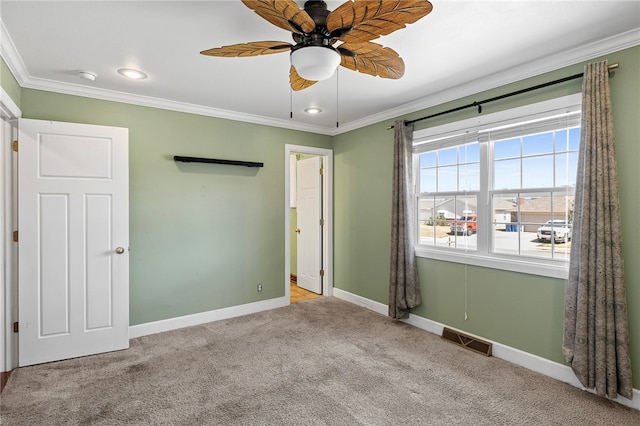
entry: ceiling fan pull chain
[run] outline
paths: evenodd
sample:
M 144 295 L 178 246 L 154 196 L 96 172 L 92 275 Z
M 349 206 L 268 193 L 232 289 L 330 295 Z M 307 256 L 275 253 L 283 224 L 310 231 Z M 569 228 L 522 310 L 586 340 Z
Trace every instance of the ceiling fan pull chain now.
M 336 69 L 336 128 L 340 127 L 339 126 L 339 76 L 340 72 L 339 69 Z

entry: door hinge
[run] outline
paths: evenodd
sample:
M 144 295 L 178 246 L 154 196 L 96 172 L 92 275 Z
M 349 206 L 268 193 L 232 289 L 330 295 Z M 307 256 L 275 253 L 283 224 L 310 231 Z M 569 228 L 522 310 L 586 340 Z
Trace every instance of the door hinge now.
M 320 219 L 320 226 L 324 226 L 324 219 Z
M 322 268 L 320 271 L 320 276 L 323 277 L 324 277 L 324 271 Z
M 18 242 L 19 240 L 18 241 L 19 236 L 19 232 L 16 230 L 17 231 L 13 231 L 13 242 Z
M 14 322 L 13 325 L 13 331 L 14 333 L 18 333 L 19 331 L 19 322 Z
M 324 173 L 324 169 L 322 168 L 319 169 L 320 175 L 323 175 Z
M 18 141 L 13 141 L 12 144 L 12 149 L 14 152 L 18 152 Z

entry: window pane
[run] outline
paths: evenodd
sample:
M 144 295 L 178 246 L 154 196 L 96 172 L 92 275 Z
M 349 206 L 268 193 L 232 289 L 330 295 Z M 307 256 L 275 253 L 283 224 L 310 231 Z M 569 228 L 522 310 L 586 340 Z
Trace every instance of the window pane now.
M 446 167 L 438 167 L 438 186 L 437 191 L 441 192 L 452 191 L 457 191 L 457 166 L 450 166 Z
M 553 186 L 553 155 L 548 155 L 546 156 L 542 156 L 526 158 L 523 158 L 522 163 L 522 188 L 540 188 Z
M 420 162 L 420 168 L 431 167 L 435 167 L 436 165 L 436 152 L 429 152 L 427 153 L 422 154 L 419 156 Z
M 551 214 L 548 220 L 559 220 L 564 221 L 569 223 L 572 222 L 574 203 L 575 196 L 573 194 L 567 195 L 553 194 L 552 201 L 551 210 Z
M 507 225 L 506 229 L 493 229 L 493 241 L 494 253 L 516 255 L 520 255 L 519 243 L 520 245 L 518 227 L 517 223 L 512 225 Z
M 477 250 L 477 228 L 478 222 L 477 213 L 477 196 L 473 195 L 460 195 L 451 198 L 447 204 L 447 208 L 455 211 L 455 220 L 449 221 L 449 238 L 447 242 L 447 246 L 468 250 Z
M 568 186 L 575 187 L 576 183 L 578 154 L 577 152 L 572 152 L 568 154 L 558 154 L 556 157 L 556 179 L 555 186 Z
M 570 150 L 578 150 L 580 141 L 580 128 L 569 129 L 569 146 Z
M 568 131 L 566 130 L 560 130 L 555 132 L 555 151 L 558 152 L 564 152 L 568 150 L 569 150 L 568 139 Z
M 449 220 L 453 218 L 453 215 L 446 211 L 446 203 L 447 199 L 439 197 L 428 197 L 424 198 L 419 198 L 418 204 L 419 244 L 436 245 L 439 240 L 447 240 L 448 224 Z
M 459 195 L 455 197 L 455 217 L 460 219 L 466 216 L 475 216 L 477 209 L 477 196 L 473 195 Z M 467 220 L 472 220 L 470 219 L 464 219 Z
M 524 137 L 522 143 L 522 156 L 529 155 L 552 153 L 553 151 L 553 132 L 538 134 Z
M 459 171 L 460 191 L 478 191 L 480 188 L 480 167 L 479 163 L 460 165 Z
M 494 147 L 494 158 L 497 159 L 519 157 L 521 153 L 520 148 L 520 138 L 515 138 L 517 139 L 512 139 L 500 141 L 495 142 Z
M 563 220 L 550 220 L 538 226 L 536 241 L 536 251 L 533 256 L 564 260 L 568 260 L 570 253 L 571 241 L 571 225 Z
M 492 245 L 494 253 L 515 254 L 523 256 L 553 259 L 568 259 L 570 250 L 571 230 L 570 221 L 574 195 L 561 195 L 551 192 L 543 193 L 518 193 L 494 195 L 493 200 L 494 225 Z
M 436 192 L 436 168 L 431 168 L 427 169 L 420 169 L 420 179 L 419 192 L 423 193 L 430 192 Z
M 457 147 L 446 149 L 438 151 L 438 166 L 457 164 L 458 160 L 457 155 Z
M 419 243 L 422 244 L 433 245 L 433 231 L 432 229 L 433 225 L 434 199 L 431 197 L 427 198 L 419 198 L 418 203 L 418 219 L 419 239 Z
M 425 221 L 430 218 L 434 216 L 434 201 L 433 197 L 420 197 L 418 200 L 418 221 L 421 222 Z
M 494 177 L 495 181 L 494 186 L 495 189 L 507 189 L 520 188 L 521 184 L 520 177 L 520 159 L 516 159 L 512 160 L 502 160 L 494 162 Z
M 519 254 L 519 247 L 517 237 L 518 217 L 518 193 L 513 194 L 506 194 L 494 195 L 492 201 L 492 219 L 493 223 L 492 244 L 494 248 L 494 252 L 500 253 Z
M 517 221 L 517 204 L 515 196 L 511 194 L 494 195 L 493 199 L 493 228 L 504 231 L 507 229 L 507 225 Z
M 467 144 L 460 147 L 460 163 L 480 162 L 480 144 L 476 142 L 477 143 Z
M 494 222 L 492 241 L 493 252 L 519 255 L 519 233 L 520 229 L 519 216 L 519 207 L 520 201 L 518 192 L 512 194 L 503 194 L 494 196 L 492 201 L 493 209 L 492 211 Z
M 568 259 L 570 252 L 572 233 L 572 221 L 574 198 L 574 194 L 562 194 L 552 193 L 550 197 L 549 208 L 549 213 L 545 222 L 541 224 L 537 231 L 538 248 L 545 253 L 546 257 L 556 259 Z

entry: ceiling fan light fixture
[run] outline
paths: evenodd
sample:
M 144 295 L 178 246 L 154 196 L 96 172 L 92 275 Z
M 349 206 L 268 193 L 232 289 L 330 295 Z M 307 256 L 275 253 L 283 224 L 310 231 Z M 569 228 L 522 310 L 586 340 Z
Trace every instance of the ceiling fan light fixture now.
M 133 79 L 146 79 L 147 75 L 143 72 L 142 71 L 130 68 L 120 68 L 122 69 L 118 69 L 118 73 L 128 78 Z
M 291 63 L 295 68 L 300 77 L 312 81 L 318 81 L 325 80 L 332 77 L 337 67 L 341 61 L 340 53 L 336 49 L 331 46 L 305 46 L 292 50 L 290 55 Z

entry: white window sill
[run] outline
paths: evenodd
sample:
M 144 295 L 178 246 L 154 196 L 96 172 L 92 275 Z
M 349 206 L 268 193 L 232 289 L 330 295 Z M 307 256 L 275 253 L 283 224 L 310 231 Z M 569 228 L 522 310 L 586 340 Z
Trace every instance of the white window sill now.
M 513 256 L 503 256 L 495 254 L 488 255 L 475 252 L 461 252 L 456 250 L 446 249 L 440 249 L 423 246 L 415 246 L 415 255 L 418 257 L 490 268 L 522 273 L 562 279 L 568 279 L 568 262 L 529 258 Z

